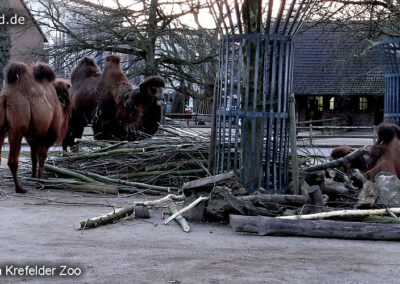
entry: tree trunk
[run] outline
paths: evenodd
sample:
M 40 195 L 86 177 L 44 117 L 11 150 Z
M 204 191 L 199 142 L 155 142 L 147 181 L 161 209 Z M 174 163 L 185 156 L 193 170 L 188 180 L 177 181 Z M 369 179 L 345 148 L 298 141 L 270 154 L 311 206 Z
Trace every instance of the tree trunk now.
M 396 224 L 380 224 L 356 222 L 347 222 L 324 220 L 311 221 L 299 220 L 289 220 L 258 216 L 250 216 L 230 215 L 230 225 L 235 232 L 243 232 L 256 233 L 263 236 L 268 235 L 298 236 L 309 237 L 335 238 L 346 239 L 388 240 L 395 241 L 400 241 L 400 225 Z
M 259 155 L 262 145 L 263 126 L 261 124 L 261 118 L 251 118 L 249 117 L 244 119 L 242 127 L 241 150 L 241 167 L 243 167 L 242 177 L 244 180 L 244 185 L 247 189 L 252 188 L 256 189 L 259 187 L 258 183 L 260 162 Z M 257 82 L 255 82 L 255 76 L 262 76 L 261 72 L 257 75 L 256 57 L 256 41 L 252 40 L 248 46 L 245 42 L 243 49 L 243 60 L 242 67 L 243 88 L 241 91 L 241 96 L 242 108 L 246 109 L 246 93 L 248 93 L 248 102 L 247 106 L 248 112 L 257 112 L 261 111 L 262 103 L 262 90 L 256 85 L 261 87 L 262 77 L 259 77 Z M 246 32 L 248 33 L 256 31 L 257 21 L 257 13 L 258 5 L 257 1 L 245 0 L 242 9 L 243 13 L 242 17 L 245 24 Z M 261 58 L 263 53 L 260 46 L 259 60 L 257 62 L 261 63 Z

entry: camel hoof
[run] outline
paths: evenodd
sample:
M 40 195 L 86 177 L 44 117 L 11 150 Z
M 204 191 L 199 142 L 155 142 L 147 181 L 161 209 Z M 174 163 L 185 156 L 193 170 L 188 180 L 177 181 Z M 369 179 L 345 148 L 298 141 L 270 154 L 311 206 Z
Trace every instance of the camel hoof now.
M 16 188 L 15 192 L 16 190 L 16 193 L 27 193 L 27 190 L 26 190 L 22 188 Z

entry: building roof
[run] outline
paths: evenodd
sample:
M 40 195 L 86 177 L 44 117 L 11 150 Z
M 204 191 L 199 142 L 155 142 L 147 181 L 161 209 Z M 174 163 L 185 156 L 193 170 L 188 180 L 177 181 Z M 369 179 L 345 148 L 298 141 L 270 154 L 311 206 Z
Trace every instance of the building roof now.
M 297 95 L 384 95 L 384 76 L 377 48 L 372 48 L 372 42 L 365 39 L 361 40 L 353 36 L 350 31 L 327 29 L 320 25 L 309 29 L 302 33 L 297 35 L 294 41 L 294 59 L 293 82 L 293 92 Z

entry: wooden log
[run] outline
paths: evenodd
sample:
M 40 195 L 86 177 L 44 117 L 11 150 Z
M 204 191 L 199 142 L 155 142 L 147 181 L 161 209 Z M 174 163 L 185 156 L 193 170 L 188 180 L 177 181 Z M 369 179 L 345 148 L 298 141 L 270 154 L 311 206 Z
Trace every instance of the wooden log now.
M 303 176 L 308 185 L 321 185 L 324 183 L 325 179 L 326 176 L 325 171 L 321 170 L 321 171 L 306 172 L 302 172 L 302 176 Z
M 114 179 L 100 175 L 95 173 L 85 172 L 87 175 L 98 179 L 106 182 L 119 184 L 138 187 L 161 191 L 164 192 L 170 192 L 170 190 L 179 190 L 179 188 L 173 187 L 168 187 L 152 185 L 138 182 L 133 182 L 120 179 Z
M 400 241 L 400 224 L 380 224 L 356 222 L 347 222 L 324 220 L 313 221 L 299 220 L 284 220 L 275 218 L 260 216 L 250 216 L 230 215 L 230 225 L 235 232 L 241 232 L 256 233 L 262 236 L 269 235 L 295 236 L 329 238 L 352 239 L 383 240 Z
M 143 206 L 135 206 L 135 211 L 134 209 L 135 214 L 135 218 L 148 219 L 150 218 L 150 213 L 148 208 Z
M 334 181 L 330 179 L 326 179 L 322 185 L 321 184 L 321 189 L 322 193 L 327 194 L 328 196 L 347 195 L 349 194 L 349 192 L 345 185 L 342 183 Z
M 163 223 L 166 225 L 167 224 L 178 216 L 189 210 L 194 207 L 199 203 L 203 201 L 205 201 L 209 199 L 209 197 L 203 197 L 201 196 L 192 203 L 178 211 L 165 220 L 164 221 Z
M 260 195 L 257 195 L 243 196 L 237 198 L 242 201 L 254 203 L 257 202 L 263 202 L 276 203 L 284 205 L 295 206 L 301 206 L 305 204 L 307 200 L 306 196 L 302 195 L 298 195 L 270 194 L 258 194 Z
M 59 167 L 54 166 L 47 164 L 44 165 L 44 166 L 46 170 L 47 170 L 66 176 L 72 177 L 80 180 L 85 182 L 99 184 L 103 184 L 99 182 L 82 174 L 75 172 L 71 170 Z
M 175 219 L 175 220 L 182 228 L 184 232 L 188 232 L 190 231 L 190 227 L 188 223 L 185 218 L 181 215 L 178 215 Z M 174 202 L 170 202 L 172 203 L 169 203 L 168 208 L 171 214 L 172 215 L 177 213 L 178 212 L 176 208 L 176 206 Z
M 71 191 L 82 192 L 101 193 L 117 195 L 119 194 L 118 188 L 111 186 L 106 185 L 88 184 L 57 184 L 59 185 L 52 186 L 52 188 L 57 189 L 62 189 Z
M 271 202 L 263 202 L 261 197 L 259 200 L 256 195 L 252 202 L 240 199 L 236 197 L 230 192 L 229 188 L 217 186 L 212 190 L 208 204 L 206 210 L 206 214 L 207 218 L 213 221 L 229 222 L 229 214 L 251 215 L 274 216 L 279 216 L 283 213 L 285 209 L 285 205 L 280 204 Z
M 166 170 L 179 168 L 186 167 L 199 167 L 202 165 L 207 165 L 207 161 L 205 160 L 190 160 L 188 161 L 180 161 L 168 162 L 161 164 L 154 165 L 148 166 L 145 167 L 145 171 L 148 172 L 163 170 L 165 171 Z
M 362 146 L 364 147 L 358 149 L 343 157 L 336 160 L 334 160 L 324 163 L 308 167 L 303 169 L 303 170 L 307 172 L 311 172 L 320 170 L 324 170 L 330 168 L 335 168 L 349 163 L 355 159 L 356 159 L 369 152 L 367 151 L 368 146 Z
M 183 187 L 182 188 L 183 190 L 196 189 L 212 188 L 217 185 L 218 185 L 222 182 L 229 180 L 235 179 L 236 175 L 235 173 L 224 173 L 219 175 L 211 176 L 199 179 L 184 183 Z
M 335 175 L 334 180 L 340 182 L 346 183 L 350 182 L 350 180 L 349 176 L 345 173 L 337 169 L 334 169 Z
M 134 210 L 135 210 L 135 206 L 128 206 L 128 207 L 117 209 L 112 212 L 106 214 L 101 216 L 85 220 L 78 223 L 74 224 L 75 229 L 80 230 L 99 227 L 100 226 L 116 222 L 123 218 L 127 217 L 133 214 Z
M 156 176 L 171 175 L 182 176 L 194 174 L 200 174 L 205 172 L 207 170 L 203 169 L 193 169 L 189 170 L 179 170 L 161 171 L 156 171 L 146 172 L 148 171 L 143 172 L 139 172 L 116 175 L 109 176 L 107 176 L 111 178 L 128 179 L 132 179 L 142 177 Z
M 322 211 L 322 207 L 324 204 L 322 193 L 319 186 L 317 185 L 313 185 L 315 186 L 311 186 L 308 191 L 309 197 L 309 203 L 313 206 L 312 211 L 313 213 L 317 213 Z
M 386 209 L 369 209 L 365 210 L 340 210 L 320 213 L 292 216 L 281 216 L 276 218 L 285 219 L 302 219 L 307 220 L 318 219 L 335 217 L 352 216 L 358 216 L 379 215 L 387 215 L 388 213 Z M 400 213 L 400 208 L 396 207 L 398 208 L 389 208 L 393 213 L 398 214 Z

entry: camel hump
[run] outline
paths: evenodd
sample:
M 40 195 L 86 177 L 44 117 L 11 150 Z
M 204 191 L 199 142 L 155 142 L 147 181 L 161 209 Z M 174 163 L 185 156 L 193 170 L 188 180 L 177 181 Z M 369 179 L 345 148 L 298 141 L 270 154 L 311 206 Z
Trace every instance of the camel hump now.
M 145 93 L 147 88 L 150 87 L 160 87 L 164 88 L 165 86 L 165 80 L 160 76 L 149 76 L 141 83 L 139 87 L 142 93 Z
M 106 58 L 106 62 L 111 62 L 119 65 L 121 60 L 121 57 L 117 55 L 108 55 Z
M 56 76 L 55 72 L 54 71 L 51 66 L 45 63 L 39 62 L 33 65 L 33 72 L 35 80 L 39 81 L 46 80 L 50 82 L 52 82 L 55 80 Z
M 5 79 L 7 84 L 14 84 L 18 82 L 22 77 L 29 73 L 29 68 L 25 63 L 17 61 L 11 61 L 6 67 L 4 72 L 5 74 Z
M 385 122 L 380 124 L 377 128 L 378 143 L 385 144 L 387 144 L 391 142 L 394 137 L 396 137 L 400 139 L 400 127 L 393 123 L 387 122 Z

